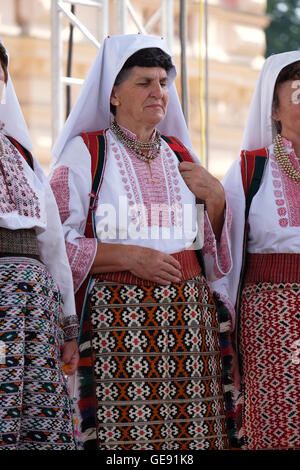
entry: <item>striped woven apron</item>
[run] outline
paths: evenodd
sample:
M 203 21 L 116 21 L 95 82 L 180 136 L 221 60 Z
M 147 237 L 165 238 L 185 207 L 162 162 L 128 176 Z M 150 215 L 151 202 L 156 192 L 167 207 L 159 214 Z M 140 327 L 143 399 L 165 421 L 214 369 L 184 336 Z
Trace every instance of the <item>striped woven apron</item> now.
M 80 384 L 80 398 L 79 405 L 82 417 L 82 438 L 85 449 L 125 450 L 176 450 L 225 449 L 229 447 L 227 427 L 222 353 L 220 343 L 220 328 L 229 329 L 228 317 L 220 324 L 215 301 L 201 272 L 194 251 L 186 251 L 181 257 L 181 262 L 186 256 L 190 265 L 194 264 L 199 274 L 185 281 L 167 286 L 156 285 L 136 279 L 136 283 L 128 283 L 130 273 L 126 274 L 127 283 L 122 283 L 118 273 L 118 281 L 97 279 L 88 299 L 88 312 L 83 325 L 79 348 L 81 359 L 79 364 Z
M 245 448 L 252 450 L 263 449 L 300 449 L 300 402 L 299 398 L 300 382 L 300 286 L 300 254 L 248 254 L 247 266 L 241 300 L 240 321 L 240 348 L 243 372 L 242 396 L 243 400 L 242 427 L 241 431 Z

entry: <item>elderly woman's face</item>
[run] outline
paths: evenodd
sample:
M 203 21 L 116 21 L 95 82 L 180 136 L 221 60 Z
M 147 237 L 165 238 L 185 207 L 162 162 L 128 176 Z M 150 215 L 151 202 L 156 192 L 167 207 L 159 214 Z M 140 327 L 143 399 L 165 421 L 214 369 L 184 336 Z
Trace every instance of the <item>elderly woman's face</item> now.
M 295 132 L 299 134 L 300 130 L 300 80 L 288 80 L 278 85 L 277 93 L 279 102 L 277 109 L 273 113 L 273 119 L 281 122 L 282 129 L 281 134 L 286 137 L 291 136 Z
M 116 120 L 133 132 L 138 127 L 144 126 L 148 128 L 152 126 L 153 128 L 165 117 L 169 93 L 167 82 L 167 73 L 162 67 L 143 67 L 135 66 L 131 69 L 127 78 L 119 85 L 114 87 L 111 96 L 111 103 L 116 106 Z

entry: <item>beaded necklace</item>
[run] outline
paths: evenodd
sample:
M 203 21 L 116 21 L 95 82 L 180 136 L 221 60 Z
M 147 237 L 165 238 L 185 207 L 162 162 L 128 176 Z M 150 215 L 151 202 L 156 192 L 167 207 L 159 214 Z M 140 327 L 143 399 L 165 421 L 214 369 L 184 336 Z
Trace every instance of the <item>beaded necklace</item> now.
M 274 153 L 279 165 L 284 172 L 294 181 L 297 183 L 300 183 L 300 173 L 294 167 L 291 162 L 283 144 L 281 135 L 279 133 L 275 138 L 273 143 L 274 145 Z
M 138 159 L 148 163 L 152 160 L 158 157 L 160 153 L 161 141 L 160 133 L 156 128 L 155 140 L 151 142 L 143 142 L 132 138 L 125 134 L 120 127 L 116 121 L 113 121 L 111 125 L 111 129 L 120 141 L 132 151 Z M 144 154 L 147 153 L 147 155 Z

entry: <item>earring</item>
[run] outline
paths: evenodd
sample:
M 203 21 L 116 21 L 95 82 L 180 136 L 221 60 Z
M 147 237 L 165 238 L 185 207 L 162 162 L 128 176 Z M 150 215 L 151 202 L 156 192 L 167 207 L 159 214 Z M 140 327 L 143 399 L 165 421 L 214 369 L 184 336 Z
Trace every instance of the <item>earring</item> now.
M 119 106 L 121 104 L 119 100 L 118 100 L 115 102 L 115 106 Z

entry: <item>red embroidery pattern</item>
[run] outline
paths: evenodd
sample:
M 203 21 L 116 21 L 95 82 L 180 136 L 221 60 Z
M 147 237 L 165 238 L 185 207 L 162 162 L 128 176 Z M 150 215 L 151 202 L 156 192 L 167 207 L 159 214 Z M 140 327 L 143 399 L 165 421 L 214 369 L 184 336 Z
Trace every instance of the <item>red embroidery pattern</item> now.
M 83 437 L 84 449 L 92 446 L 101 450 L 139 450 L 143 449 L 166 450 L 224 449 L 228 447 L 226 432 L 225 403 L 223 398 L 222 367 L 219 333 L 219 317 L 210 291 L 200 278 L 168 286 L 153 286 L 145 287 L 125 284 L 121 285 L 97 282 L 90 294 L 89 312 L 82 327 L 82 334 L 79 347 L 82 357 L 79 365 L 81 386 L 79 406 L 82 416 L 82 427 L 87 437 L 93 436 L 94 442 Z
M 140 161 L 130 152 L 129 153 L 132 164 L 141 189 L 142 199 L 147 209 L 148 217 L 148 225 L 158 225 L 161 227 L 169 227 L 170 225 L 168 205 L 168 198 L 167 189 L 165 181 L 161 155 L 151 162 L 151 177 L 146 164 L 144 162 Z M 161 205 L 162 210 L 160 213 L 157 205 Z
M 166 180 L 168 185 L 170 197 L 170 203 L 174 210 L 176 212 L 171 214 L 171 218 L 172 224 L 178 227 L 182 227 L 182 198 L 180 193 L 179 178 L 179 173 L 178 168 L 174 160 L 174 156 L 169 147 L 167 147 L 164 151 L 167 158 L 164 161 L 166 162 L 165 167 L 165 171 L 167 176 Z
M 4 214 L 17 211 L 20 216 L 25 216 L 40 219 L 40 209 L 38 196 L 35 193 L 31 187 L 24 173 L 23 158 L 16 149 L 4 135 L 0 134 L 0 137 L 4 152 L 0 161 L 0 212 Z
M 221 236 L 220 241 L 218 248 L 218 266 L 215 260 L 215 275 L 219 277 L 223 275 L 222 273 L 228 273 L 231 266 L 231 255 L 229 246 L 227 238 L 227 232 L 231 227 L 232 219 L 232 212 L 229 206 L 227 209 L 227 231 L 226 231 L 224 226 Z M 221 268 L 222 274 L 220 271 Z
M 58 206 L 61 222 L 64 223 L 68 219 L 70 215 L 69 204 L 70 199 L 69 180 L 69 168 L 62 166 L 56 169 L 55 169 L 51 178 L 50 184 L 56 200 Z
M 299 186 L 283 172 L 279 168 L 275 157 L 272 152 L 270 156 L 272 173 L 275 201 L 277 208 L 277 213 L 279 217 L 279 225 L 284 228 L 288 226 L 295 227 L 300 226 L 300 209 Z M 298 170 L 300 170 L 300 166 L 296 155 L 292 147 L 292 143 L 288 139 L 282 138 L 284 145 L 289 154 L 290 159 L 294 167 Z
M 209 255 L 213 257 L 214 261 L 214 275 L 216 279 L 223 277 L 224 273 L 228 273 L 231 265 L 231 260 L 230 251 L 227 238 L 227 234 L 225 228 L 225 223 L 223 228 L 219 244 L 217 245 L 214 233 L 209 223 L 207 213 L 205 213 L 204 220 L 204 245 L 202 249 L 203 256 Z M 232 211 L 228 207 L 226 221 L 227 227 L 227 231 L 229 231 L 231 225 L 232 217 Z
M 148 222 L 149 226 L 153 225 L 153 221 L 157 221 L 160 227 L 170 227 L 170 207 L 172 208 L 171 217 L 171 223 L 179 227 L 182 226 L 182 206 L 180 202 L 182 198 L 180 193 L 179 178 L 179 174 L 176 166 L 173 160 L 173 156 L 169 148 L 161 150 L 161 155 L 151 162 L 151 176 L 145 163 L 137 159 L 131 151 L 125 152 L 116 142 L 112 142 L 112 150 L 118 166 L 122 181 L 130 206 L 145 206 L 147 210 Z M 139 218 L 140 212 L 132 207 L 131 214 L 133 224 Z M 139 184 L 136 183 L 136 178 Z
M 245 437 L 246 448 L 250 450 L 300 448 L 299 431 L 300 420 L 299 403 L 299 365 L 293 362 L 293 346 L 299 338 L 299 289 L 296 283 L 287 284 L 259 283 L 246 284 L 242 296 L 241 321 L 241 340 L 240 347 L 242 358 L 244 375 L 243 382 L 244 407 L 243 418 L 243 433 Z
M 129 159 L 125 152 L 121 152 L 119 147 L 115 141 L 112 141 L 111 148 L 118 167 L 124 189 L 125 189 L 128 202 L 128 204 L 131 208 L 130 213 L 132 223 L 137 223 L 137 218 L 141 215 L 138 211 L 137 208 L 142 206 L 143 202 L 141 199 L 131 167 Z M 142 219 L 140 222 L 143 227 L 144 224 Z
M 92 263 L 94 259 L 97 248 L 97 240 L 89 238 L 78 238 L 78 246 L 70 242 L 66 241 L 66 249 L 72 272 L 73 278 L 74 287 L 74 291 L 76 292 L 86 277 L 90 270 Z
M 204 255 L 208 254 L 214 257 L 215 257 L 217 250 L 216 246 L 216 242 L 214 234 L 207 220 L 207 214 L 205 214 L 204 219 L 204 245 L 202 249 L 203 256 Z

